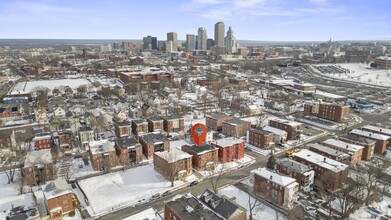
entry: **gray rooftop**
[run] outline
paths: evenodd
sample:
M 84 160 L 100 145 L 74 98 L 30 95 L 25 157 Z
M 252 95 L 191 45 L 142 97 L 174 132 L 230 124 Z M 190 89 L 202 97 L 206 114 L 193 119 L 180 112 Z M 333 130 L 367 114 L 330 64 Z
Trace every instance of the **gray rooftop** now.
M 211 118 L 216 119 L 224 118 L 231 117 L 231 116 L 221 113 L 213 113 L 209 115 L 206 115 Z
M 234 125 L 243 124 L 251 124 L 251 122 L 246 121 L 236 118 L 232 119 L 223 121 L 223 123 L 234 124 Z
M 134 147 L 140 144 L 135 138 L 131 137 L 120 137 L 122 138 L 117 138 L 115 141 L 118 146 L 123 149 L 126 149 Z
M 148 143 L 153 144 L 157 142 L 162 142 L 165 138 L 162 134 L 158 132 L 153 132 L 155 133 L 148 133 L 140 136 L 144 141 Z
M 313 170 L 308 166 L 306 165 L 293 160 L 288 158 L 284 158 L 279 160 L 278 159 L 277 164 L 278 164 L 284 167 L 286 167 L 299 173 L 303 173 Z

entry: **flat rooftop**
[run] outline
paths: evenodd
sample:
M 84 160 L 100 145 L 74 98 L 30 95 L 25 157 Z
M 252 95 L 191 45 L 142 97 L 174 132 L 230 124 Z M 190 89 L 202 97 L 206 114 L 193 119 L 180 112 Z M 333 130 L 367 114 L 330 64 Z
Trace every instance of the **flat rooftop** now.
M 293 170 L 299 173 L 303 173 L 313 170 L 308 166 L 306 165 L 293 160 L 288 158 L 284 158 L 277 161 L 277 164 L 279 164 L 284 167 L 288 167 L 288 168 Z
M 273 118 L 271 119 L 270 120 L 270 121 L 274 121 L 285 124 L 295 127 L 297 126 L 301 126 L 302 124 L 302 123 L 291 121 L 281 119 L 277 118 Z
M 293 178 L 286 176 L 281 175 L 268 169 L 264 167 L 254 170 L 252 170 L 251 173 L 255 174 L 271 181 L 279 185 L 284 187 L 291 184 L 296 182 L 297 181 Z
M 272 133 L 280 136 L 281 135 L 285 135 L 288 133 L 284 130 L 283 130 L 269 126 L 266 126 L 262 128 L 265 131 L 270 132 Z
M 205 144 L 199 145 L 201 146 L 191 145 L 186 145 L 182 146 L 182 149 L 186 148 L 191 150 L 193 151 L 199 155 L 201 155 L 205 153 L 218 150 L 218 149 L 211 145 L 207 144 L 203 143 Z
M 334 156 L 334 157 L 342 159 L 350 157 L 349 156 L 349 155 L 345 153 L 332 148 L 327 146 L 315 143 L 313 144 L 308 144 L 307 146 L 313 149 L 316 149 L 327 154 Z
M 345 149 L 349 151 L 354 152 L 358 151 L 364 148 L 363 146 L 353 144 L 345 142 L 341 140 L 331 139 L 329 139 L 325 141 L 322 143 L 334 146 L 341 149 Z
M 232 119 L 231 119 L 223 121 L 223 123 L 231 124 L 234 125 L 247 124 L 251 124 L 251 122 L 246 121 L 236 118 Z
M 181 160 L 189 158 L 193 157 L 192 156 L 192 155 L 185 152 L 176 148 L 173 148 L 169 150 L 171 151 L 156 152 L 154 153 L 165 160 L 169 163 L 173 163 L 178 161 Z
M 302 149 L 301 151 L 291 154 L 295 157 L 298 157 L 303 159 L 311 163 L 316 164 L 319 166 L 331 171 L 338 172 L 342 171 L 348 168 L 348 165 L 342 163 L 332 159 L 326 157 L 306 149 Z
M 349 133 L 357 135 L 362 136 L 373 139 L 380 140 L 384 141 L 390 139 L 391 137 L 389 136 L 384 135 L 372 132 L 362 130 L 358 129 L 355 129 L 349 132 Z
M 233 145 L 243 143 L 244 141 L 240 139 L 233 137 L 226 137 L 228 138 L 224 138 L 213 141 L 212 143 L 216 144 L 217 146 L 224 147 L 232 146 Z
M 387 134 L 385 135 L 390 135 L 391 137 L 391 130 L 389 129 L 376 126 L 370 125 L 366 125 L 361 128 L 377 132 Z

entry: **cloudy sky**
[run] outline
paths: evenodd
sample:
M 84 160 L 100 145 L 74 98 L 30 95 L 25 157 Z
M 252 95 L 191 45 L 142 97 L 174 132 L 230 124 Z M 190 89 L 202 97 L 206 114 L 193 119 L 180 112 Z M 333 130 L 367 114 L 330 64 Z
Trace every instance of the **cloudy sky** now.
M 213 37 L 213 25 L 220 20 L 226 24 L 226 29 L 231 25 L 237 39 L 244 40 L 293 41 L 327 40 L 331 37 L 335 40 L 391 40 L 391 0 L 385 0 L 186 0 L 59 0 L 0 0 L 0 38 L 89 39 L 139 39 L 147 35 L 153 35 L 164 41 L 167 32 L 176 31 L 179 39 L 184 39 L 187 33 L 196 34 L 198 27 L 205 27 L 209 37 Z

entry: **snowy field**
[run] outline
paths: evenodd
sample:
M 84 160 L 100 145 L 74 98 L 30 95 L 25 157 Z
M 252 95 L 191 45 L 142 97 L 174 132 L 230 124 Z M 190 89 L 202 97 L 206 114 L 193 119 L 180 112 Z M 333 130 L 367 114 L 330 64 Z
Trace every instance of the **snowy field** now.
M 66 79 L 46 80 L 41 80 L 33 81 L 21 82 L 17 84 L 16 84 L 11 93 L 18 93 L 18 91 L 22 91 L 30 93 L 34 88 L 39 87 L 45 87 L 51 90 L 52 90 L 57 87 L 62 86 L 68 86 L 73 89 L 73 90 L 82 85 L 92 85 L 88 80 L 81 78 L 77 79 Z
M 219 194 L 227 196 L 229 198 L 235 197 L 236 198 L 236 202 L 248 211 L 247 213 L 249 216 L 249 198 L 252 205 L 256 202 L 256 199 L 250 196 L 245 192 L 233 186 L 227 186 L 229 187 L 220 188 L 219 190 Z M 260 202 L 258 202 L 259 206 L 255 207 L 253 211 L 253 219 L 261 220 L 263 219 L 272 220 L 276 220 L 278 214 L 278 220 L 284 220 L 287 218 L 282 214 L 277 212 L 273 209 L 267 206 Z
M 370 84 L 386 86 L 391 87 L 391 70 L 386 70 L 374 68 L 371 68 L 369 65 L 360 63 L 344 63 L 342 64 L 334 64 L 314 65 L 317 66 L 338 66 L 346 69 L 350 71 L 349 73 L 339 73 L 323 74 L 318 70 L 314 68 L 313 69 L 321 74 L 335 78 L 347 80 L 352 81 L 356 81 Z
M 131 206 L 137 204 L 139 200 L 148 199 L 153 195 L 157 193 L 161 193 L 173 189 L 171 186 L 171 182 L 165 179 L 162 175 L 155 171 L 152 164 L 130 169 L 123 172 L 121 171 L 107 174 L 79 181 L 79 185 L 85 193 L 89 201 L 90 205 L 87 209 L 92 216 L 97 216 L 125 207 Z M 175 187 L 180 187 L 185 185 L 185 183 L 181 181 L 175 181 Z M 190 179 L 195 179 L 190 176 Z
M 380 219 L 379 217 L 375 218 L 371 218 L 373 212 L 369 210 L 367 206 L 363 205 L 361 208 L 349 216 L 349 219 L 352 220 L 367 220 Z M 388 205 L 391 204 L 391 198 L 389 197 L 383 197 L 383 199 L 381 202 L 375 203 L 371 205 L 370 206 L 374 207 L 384 213 L 379 216 L 385 215 L 387 215 L 391 216 L 391 208 L 388 208 Z
M 33 195 L 34 194 L 30 193 L 19 195 L 19 187 L 17 181 L 20 177 L 19 172 L 15 174 L 15 182 L 10 184 L 7 183 L 8 181 L 7 177 L 5 173 L 0 173 L 0 219 L 6 219 L 6 214 L 9 212 L 5 212 L 12 208 L 12 204 L 15 207 L 19 206 L 24 205 L 27 207 L 34 207 L 34 202 Z
M 157 220 L 164 220 L 158 215 L 156 215 L 156 211 L 152 208 L 150 208 L 136 214 L 123 219 L 124 220 Z

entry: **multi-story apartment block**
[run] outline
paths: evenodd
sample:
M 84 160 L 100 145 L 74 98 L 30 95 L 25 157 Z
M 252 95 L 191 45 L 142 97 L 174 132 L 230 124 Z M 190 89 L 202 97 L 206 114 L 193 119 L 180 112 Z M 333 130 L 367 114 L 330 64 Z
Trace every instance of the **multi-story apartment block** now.
M 74 210 L 73 199 L 73 194 L 71 189 L 67 182 L 63 179 L 57 179 L 46 184 L 43 188 L 44 201 L 47 209 L 50 215 L 50 219 L 63 219 L 63 215 L 67 214 Z
M 154 156 L 154 168 L 160 173 L 167 179 L 171 181 L 180 180 L 192 174 L 192 155 L 191 155 L 176 148 L 174 148 L 169 151 L 159 152 L 155 152 L 153 158 Z
M 302 124 L 297 122 L 290 121 L 278 119 L 272 119 L 270 120 L 269 121 L 269 126 L 277 128 L 283 130 L 287 132 L 287 139 L 290 140 L 296 140 L 300 139 L 302 127 Z
M 146 120 L 142 119 L 135 119 L 137 120 L 132 120 L 132 132 L 136 135 L 138 136 L 145 133 L 148 133 L 148 122 Z
M 30 151 L 26 156 L 24 164 L 23 170 L 25 181 L 28 186 L 39 185 L 45 183 L 46 181 L 54 179 L 55 175 L 53 167 L 53 163 L 51 151 L 50 149 L 45 149 L 38 151 Z
M 337 122 L 341 122 L 347 119 L 348 120 L 350 107 L 348 106 L 344 106 L 337 104 L 328 103 L 320 102 L 307 102 L 304 107 L 304 111 L 305 115 L 313 115 L 317 117 Z
M 214 114 L 207 115 L 206 118 L 206 127 L 215 131 L 222 131 L 222 127 L 223 121 L 229 120 L 233 118 L 232 116 L 229 116 L 225 114 L 219 113 L 212 113 Z
M 248 142 L 252 145 L 261 148 L 270 148 L 272 145 L 274 138 L 274 134 L 271 132 L 259 129 L 250 129 L 249 134 Z
M 131 137 L 120 137 L 122 138 L 117 138 L 115 141 L 115 147 L 116 153 L 119 158 L 121 165 L 125 166 L 132 165 L 141 164 L 143 155 L 142 151 L 142 147 L 141 145 L 135 138 Z
M 312 189 L 312 184 L 314 183 L 314 179 L 315 173 L 310 167 L 288 158 L 284 158 L 282 159 L 277 161 L 277 165 L 276 168 L 278 172 L 296 179 L 296 181 L 299 185 L 301 189 L 302 189 L 306 192 L 310 192 Z
M 163 131 L 164 129 L 164 122 L 163 118 L 159 117 L 154 117 L 147 119 L 148 123 L 148 128 L 149 132 Z
M 222 126 L 222 133 L 230 136 L 233 137 L 239 138 L 240 137 L 246 136 L 248 130 L 249 131 L 251 127 L 251 122 L 246 121 L 239 119 L 234 118 L 234 119 L 227 120 L 223 121 Z
M 302 163 L 308 166 L 315 171 L 315 179 L 320 177 L 326 174 L 329 182 L 327 186 L 329 189 L 334 190 L 338 189 L 341 185 L 347 178 L 348 174 L 348 165 L 342 163 L 332 159 L 326 157 L 306 149 L 303 149 L 300 151 L 292 154 L 292 159 L 300 163 Z
M 89 143 L 93 141 L 94 139 L 94 132 L 91 127 L 81 127 L 79 130 L 79 139 L 82 149 L 90 150 L 89 149 Z
M 168 151 L 170 147 L 170 143 L 168 139 L 163 135 L 159 132 L 154 132 L 152 133 L 144 134 L 139 137 L 139 141 L 142 146 L 142 150 L 144 155 L 149 159 L 153 159 L 153 156 L 155 152 L 157 152 Z
M 144 82 L 149 81 L 147 82 L 158 81 L 172 81 L 174 77 L 174 73 L 164 71 L 156 68 L 148 68 L 150 69 L 138 70 L 140 71 L 126 72 L 121 72 L 120 75 L 120 79 L 126 84 L 128 84 L 134 82 Z
M 369 160 L 373 157 L 375 148 L 376 142 L 375 140 L 369 139 L 362 137 L 349 134 L 344 134 L 346 135 L 339 136 L 339 138 L 338 139 L 352 144 L 357 145 L 364 147 L 362 155 L 362 160 Z
M 288 139 L 287 140 L 288 134 L 285 130 L 284 130 L 269 126 L 264 126 L 262 129 L 263 131 L 270 132 L 273 134 L 273 142 L 278 143 L 286 143 Z
M 33 139 L 33 148 L 34 150 L 51 149 L 52 145 L 52 137 L 50 133 L 48 132 L 42 132 L 44 133 L 40 133 L 36 134 L 34 138 Z
M 370 125 L 366 125 L 361 128 L 361 129 L 367 131 L 380 134 L 388 136 L 391 136 L 391 130 L 389 129 L 384 128 L 376 126 Z
M 321 143 L 322 144 L 334 149 L 340 151 L 349 155 L 350 157 L 350 163 L 354 165 L 355 165 L 361 161 L 364 147 L 339 140 L 333 139 L 329 139 L 325 141 Z
M 164 122 L 163 123 L 164 127 L 164 131 L 169 132 L 179 132 L 184 131 L 184 120 L 183 116 L 175 115 L 170 115 L 172 116 L 167 116 L 163 117 Z
M 244 142 L 243 140 L 232 137 L 228 137 L 228 138 L 219 139 L 212 142 L 210 143 L 214 146 L 218 148 L 218 154 L 219 158 L 222 163 L 232 162 L 232 161 L 240 159 L 244 157 Z
M 206 144 L 203 144 L 199 146 L 193 145 L 186 145 L 182 146 L 182 151 L 183 151 L 192 155 L 192 160 L 193 168 L 197 169 L 198 170 L 212 170 L 216 167 L 218 160 L 218 149 L 210 145 Z
M 111 168 L 116 166 L 116 153 L 114 145 L 114 143 L 107 140 L 100 140 L 98 141 L 93 141 L 89 143 L 89 147 L 90 151 L 89 151 L 91 163 L 92 163 L 92 166 L 95 171 L 107 171 Z
M 389 143 L 391 138 L 390 136 L 363 130 L 357 129 L 355 129 L 351 131 L 350 130 L 349 134 L 357 136 L 362 137 L 376 141 L 375 148 L 375 154 L 382 155 L 385 151 Z
M 60 149 L 62 152 L 71 150 L 72 149 L 73 149 L 72 133 L 72 131 L 70 130 L 62 130 L 60 131 L 59 131 L 53 135 L 54 137 L 54 144 L 57 145 L 58 149 Z
M 253 176 L 253 182 L 254 192 L 267 200 L 272 203 L 278 206 L 289 209 L 293 207 L 293 203 L 297 200 L 296 192 L 299 190 L 299 185 L 296 180 L 290 177 L 281 175 L 272 171 L 271 171 L 266 168 L 261 168 L 251 171 L 251 173 Z
M 128 121 L 121 121 L 123 122 L 119 122 L 115 123 L 115 133 L 118 138 L 127 136 L 131 136 L 132 134 L 132 124 Z
M 391 55 L 387 55 L 389 56 L 382 56 L 375 58 L 375 64 L 380 67 L 384 69 L 391 69 Z
M 332 159 L 343 163 L 348 163 L 350 159 L 350 155 L 346 153 L 339 151 L 327 146 L 316 143 L 312 143 L 314 144 L 309 144 L 307 145 L 309 150 L 310 150 L 321 155 Z

